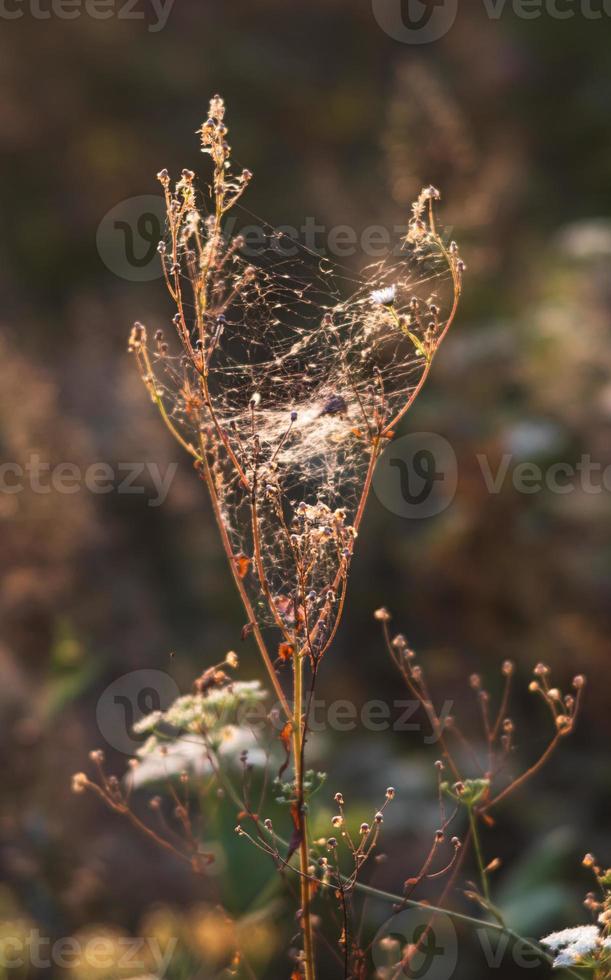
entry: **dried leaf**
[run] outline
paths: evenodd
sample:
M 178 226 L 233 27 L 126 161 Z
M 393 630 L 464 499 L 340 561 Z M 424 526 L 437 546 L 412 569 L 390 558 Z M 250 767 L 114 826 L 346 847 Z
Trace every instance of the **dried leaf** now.
M 254 629 L 254 624 L 251 622 L 247 622 L 243 627 L 241 631 L 241 640 L 244 641 L 253 633 Z
M 286 722 L 279 735 L 280 740 L 284 748 L 286 755 L 286 757 L 278 773 L 278 778 L 281 778 L 288 766 L 290 760 L 291 748 L 292 724 L 291 722 Z
M 240 554 L 234 558 L 237 573 L 240 579 L 244 579 L 248 572 L 251 564 L 251 559 L 242 554 Z
M 194 682 L 194 689 L 197 693 L 206 694 L 210 689 L 221 687 L 230 681 L 229 676 L 223 670 L 213 667 L 205 670 L 201 676 Z
M 303 836 L 301 823 L 298 809 L 296 804 L 294 802 L 291 806 L 290 810 L 294 825 L 294 829 L 289 842 L 286 860 L 288 861 L 300 846 Z
M 293 645 L 286 642 L 284 642 L 279 645 L 278 652 L 278 659 L 283 663 L 290 661 L 293 657 L 294 649 Z

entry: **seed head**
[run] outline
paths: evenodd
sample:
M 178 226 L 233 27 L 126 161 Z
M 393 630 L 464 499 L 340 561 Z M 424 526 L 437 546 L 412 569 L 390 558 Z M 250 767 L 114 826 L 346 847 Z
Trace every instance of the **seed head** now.
M 374 612 L 374 619 L 381 622 L 389 622 L 392 618 L 390 613 L 385 607 L 381 607 Z
M 71 788 L 73 793 L 78 794 L 85 792 L 88 784 L 88 779 L 85 773 L 81 772 L 77 772 L 72 778 Z

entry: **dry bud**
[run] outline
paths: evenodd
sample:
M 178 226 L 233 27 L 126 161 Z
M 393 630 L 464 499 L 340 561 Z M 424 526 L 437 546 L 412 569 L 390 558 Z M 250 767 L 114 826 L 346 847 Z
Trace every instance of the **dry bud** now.
M 88 783 L 88 779 L 85 773 L 79 772 L 73 775 L 71 784 L 72 792 L 76 794 L 81 794 L 86 790 Z
M 389 622 L 392 618 L 390 613 L 384 606 L 374 612 L 374 619 L 381 622 Z

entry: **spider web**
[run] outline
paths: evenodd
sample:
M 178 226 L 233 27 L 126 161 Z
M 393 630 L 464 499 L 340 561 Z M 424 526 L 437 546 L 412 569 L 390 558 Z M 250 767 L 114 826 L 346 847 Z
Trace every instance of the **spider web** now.
M 172 423 L 190 445 L 207 447 L 223 524 L 261 622 L 281 622 L 291 631 L 300 619 L 326 618 L 337 601 L 338 573 L 350 560 L 356 533 L 353 526 L 373 450 L 415 390 L 451 314 L 455 286 L 451 256 L 438 235 L 417 215 L 410 234 L 391 248 L 387 257 L 366 266 L 358 276 L 264 224 L 255 250 L 245 249 L 239 236 L 224 241 L 213 218 L 205 217 L 204 203 L 196 198 L 182 219 L 178 250 L 161 250 L 168 276 L 181 267 L 183 350 L 173 354 L 159 337 L 152 360 L 158 392 Z M 207 262 L 205 315 L 198 315 L 197 274 Z M 202 394 L 202 362 L 206 353 L 208 402 Z

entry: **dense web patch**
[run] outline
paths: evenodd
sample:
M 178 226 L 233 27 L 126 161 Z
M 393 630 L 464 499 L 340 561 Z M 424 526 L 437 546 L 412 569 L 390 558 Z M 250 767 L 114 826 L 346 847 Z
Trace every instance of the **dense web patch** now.
M 161 334 L 149 350 L 143 327 L 137 325 L 131 339 L 146 382 L 168 425 L 196 458 L 210 487 L 240 576 L 252 596 L 258 620 L 275 622 L 288 642 L 306 644 L 313 656 L 326 645 L 342 590 L 375 460 L 427 376 L 433 356 L 454 315 L 463 267 L 454 244 L 446 245 L 436 228 L 432 204 L 439 194 L 429 187 L 415 203 L 408 233 L 386 259 L 370 265 L 357 277 L 263 225 L 254 251 L 239 234 L 228 239 L 223 235 L 223 216 L 238 202 L 250 179 L 248 171 L 232 176 L 222 102 L 213 100 L 209 121 L 202 128 L 203 147 L 212 157 L 216 168 L 210 194 L 212 213 L 195 189 L 194 175 L 186 170 L 173 191 L 167 173 L 160 174 L 168 209 L 168 235 L 160 250 L 168 287 L 178 311 L 173 319 L 181 350 L 172 352 Z

